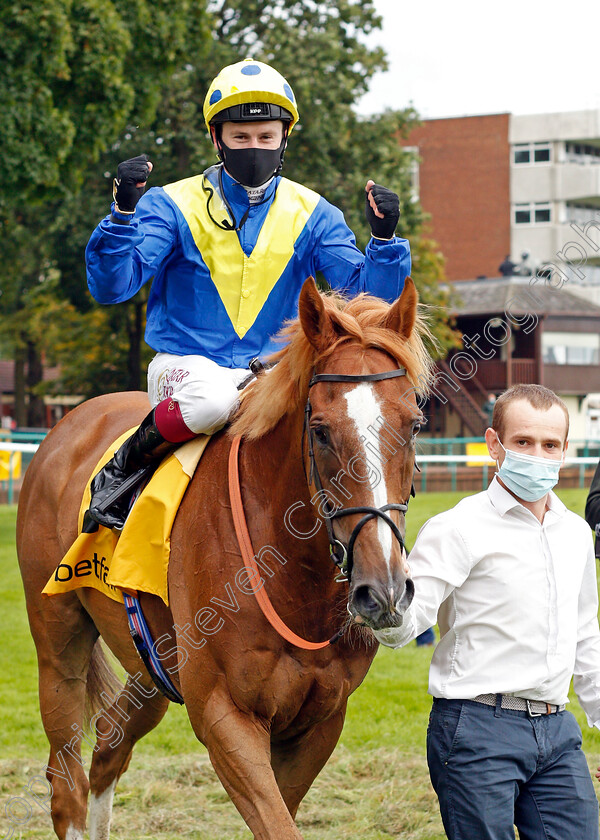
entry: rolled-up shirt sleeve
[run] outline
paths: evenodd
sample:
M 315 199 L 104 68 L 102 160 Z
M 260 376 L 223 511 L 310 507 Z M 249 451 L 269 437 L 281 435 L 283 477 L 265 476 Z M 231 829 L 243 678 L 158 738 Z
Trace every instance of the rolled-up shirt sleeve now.
M 447 512 L 428 521 L 420 530 L 408 560 L 415 589 L 413 600 L 404 614 L 401 627 L 373 631 L 377 639 L 386 646 L 397 648 L 407 644 L 436 623 L 439 609 L 443 602 L 467 579 L 474 562 L 468 547 L 457 529 L 452 525 Z
M 598 621 L 598 603 L 596 565 L 591 539 L 579 597 L 579 610 L 576 655 L 573 679 L 573 686 L 590 725 L 600 729 L 600 633 Z

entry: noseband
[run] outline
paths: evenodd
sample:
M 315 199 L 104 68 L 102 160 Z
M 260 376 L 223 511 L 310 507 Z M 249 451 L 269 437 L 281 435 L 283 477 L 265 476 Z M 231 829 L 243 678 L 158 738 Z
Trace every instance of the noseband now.
M 315 458 L 313 434 L 310 423 L 312 409 L 309 396 L 305 408 L 303 435 L 307 436 L 310 469 L 307 481 L 313 481 L 322 500 L 332 560 L 340 570 L 339 581 L 350 580 L 353 566 L 353 553 L 356 540 L 361 530 L 367 522 L 378 517 L 387 523 L 403 550 L 405 545 L 399 529 L 386 512 L 394 509 L 406 514 L 408 502 L 401 504 L 388 504 L 379 508 L 364 506 L 333 509 L 324 491 Z M 394 378 L 406 375 L 404 367 L 399 369 L 379 373 L 359 375 L 331 374 L 314 374 L 309 383 L 309 389 L 318 382 L 370 382 Z M 335 537 L 332 520 L 355 514 L 365 514 L 359 521 L 351 533 L 347 547 Z

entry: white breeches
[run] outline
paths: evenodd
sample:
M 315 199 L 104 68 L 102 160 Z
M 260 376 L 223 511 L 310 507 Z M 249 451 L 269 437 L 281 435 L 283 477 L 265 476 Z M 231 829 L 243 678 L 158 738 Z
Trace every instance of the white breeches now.
M 166 398 L 173 398 L 178 402 L 184 422 L 192 432 L 210 434 L 219 430 L 237 407 L 239 394 L 236 387 L 251 374 L 249 369 L 233 369 L 222 367 L 204 357 L 195 355 L 179 356 L 160 352 L 151 361 L 148 370 L 148 390 L 150 402 L 153 407 Z

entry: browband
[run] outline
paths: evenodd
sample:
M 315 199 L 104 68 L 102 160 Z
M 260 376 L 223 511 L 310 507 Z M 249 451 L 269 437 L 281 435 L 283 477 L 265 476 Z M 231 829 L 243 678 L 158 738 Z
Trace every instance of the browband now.
M 394 370 L 378 373 L 357 375 L 339 374 L 314 374 L 309 383 L 309 388 L 315 384 L 322 381 L 331 382 L 354 382 L 377 381 L 403 376 L 407 373 L 405 368 L 399 368 Z

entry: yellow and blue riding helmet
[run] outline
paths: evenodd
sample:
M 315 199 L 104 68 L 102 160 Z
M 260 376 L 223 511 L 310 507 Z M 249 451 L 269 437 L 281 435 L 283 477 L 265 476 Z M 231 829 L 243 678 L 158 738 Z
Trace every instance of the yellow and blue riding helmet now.
M 205 98 L 203 109 L 204 118 L 209 132 L 211 126 L 225 122 L 247 122 L 263 120 L 281 120 L 288 125 L 286 134 L 290 133 L 299 118 L 295 97 L 291 86 L 279 72 L 265 63 L 249 58 L 223 68 L 211 84 Z

